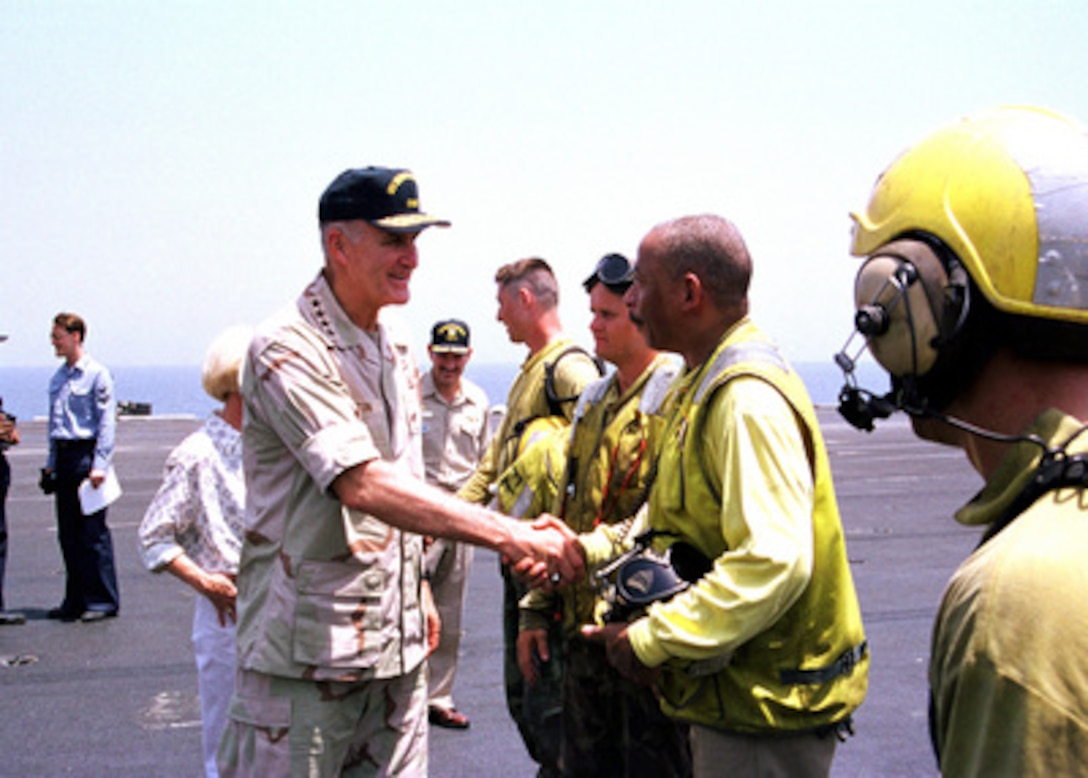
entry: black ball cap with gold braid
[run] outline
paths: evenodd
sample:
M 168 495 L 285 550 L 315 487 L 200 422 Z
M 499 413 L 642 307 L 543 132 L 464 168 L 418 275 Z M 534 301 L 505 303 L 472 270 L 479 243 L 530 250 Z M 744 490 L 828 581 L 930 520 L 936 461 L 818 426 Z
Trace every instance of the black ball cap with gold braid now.
M 448 353 L 463 354 L 469 351 L 469 326 L 461 320 L 451 319 L 437 322 L 432 329 L 431 350 L 437 353 Z
M 422 213 L 419 208 L 418 184 L 409 170 L 371 166 L 364 168 L 346 170 L 334 179 L 322 195 L 319 202 L 319 220 L 322 224 L 337 221 L 363 220 L 386 231 L 399 233 L 416 232 L 430 226 L 450 226 L 450 222 Z

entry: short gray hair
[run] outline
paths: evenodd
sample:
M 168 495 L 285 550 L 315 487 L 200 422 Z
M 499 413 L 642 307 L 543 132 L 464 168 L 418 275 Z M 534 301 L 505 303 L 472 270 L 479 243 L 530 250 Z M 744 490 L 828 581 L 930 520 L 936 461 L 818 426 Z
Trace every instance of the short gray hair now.
M 745 305 L 752 272 L 752 261 L 741 233 L 733 223 L 723 217 L 711 214 L 684 217 L 660 224 L 652 230 L 658 235 L 669 273 L 676 279 L 689 272 L 698 276 L 717 306 L 722 309 Z

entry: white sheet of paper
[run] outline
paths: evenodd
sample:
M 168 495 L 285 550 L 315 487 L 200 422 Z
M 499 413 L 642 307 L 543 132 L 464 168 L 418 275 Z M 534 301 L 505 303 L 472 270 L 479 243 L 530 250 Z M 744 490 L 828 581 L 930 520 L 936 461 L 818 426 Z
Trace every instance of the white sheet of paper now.
M 84 479 L 79 487 L 78 492 L 82 513 L 89 516 L 105 508 L 114 502 L 123 493 L 114 469 L 112 465 L 106 472 L 106 477 L 96 490 L 92 487 L 89 479 Z

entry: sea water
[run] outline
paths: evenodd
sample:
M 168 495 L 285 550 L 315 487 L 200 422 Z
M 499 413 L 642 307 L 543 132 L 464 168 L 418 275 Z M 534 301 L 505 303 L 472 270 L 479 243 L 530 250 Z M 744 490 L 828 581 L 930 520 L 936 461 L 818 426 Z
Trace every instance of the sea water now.
M 154 415 L 184 415 L 205 416 L 221 404 L 205 394 L 201 386 L 201 370 L 199 366 L 108 366 L 114 379 L 116 400 L 121 401 L 150 402 Z M 39 367 L 0 367 L 0 394 L 5 412 L 27 420 L 44 417 L 48 412 L 48 386 L 56 367 L 43 366 Z
M 220 405 L 202 391 L 199 366 L 111 366 L 117 400 L 150 403 L 153 415 L 186 415 L 203 417 Z M 48 410 L 48 384 L 55 367 L 0 367 L 0 394 L 5 412 L 27 420 L 44 417 Z M 800 362 L 793 365 L 804 381 L 814 402 L 818 405 L 834 405 L 843 384 L 842 372 L 830 359 L 826 362 Z M 493 404 L 504 403 L 509 388 L 519 368 L 518 364 L 470 363 L 465 376 L 482 387 Z M 862 386 L 881 394 L 888 389 L 888 380 L 877 366 L 869 361 L 859 364 L 859 380 Z

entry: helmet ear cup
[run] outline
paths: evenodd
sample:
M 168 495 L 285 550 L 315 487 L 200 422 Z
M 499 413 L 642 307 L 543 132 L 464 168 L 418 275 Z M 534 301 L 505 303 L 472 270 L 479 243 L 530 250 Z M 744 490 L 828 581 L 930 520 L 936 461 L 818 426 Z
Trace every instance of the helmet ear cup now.
M 921 376 L 929 372 L 938 361 L 941 346 L 951 340 L 962 328 L 967 312 L 968 282 L 966 272 L 958 261 L 943 259 L 927 241 L 912 238 L 898 240 L 883 246 L 863 263 L 855 282 L 856 327 L 867 339 L 870 350 L 877 361 L 894 377 Z

